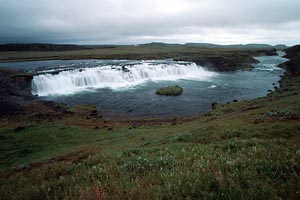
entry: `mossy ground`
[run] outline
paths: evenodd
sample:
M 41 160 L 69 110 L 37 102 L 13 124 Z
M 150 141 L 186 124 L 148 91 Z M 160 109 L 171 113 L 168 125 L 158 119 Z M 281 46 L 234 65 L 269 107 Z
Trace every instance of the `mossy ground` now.
M 24 130 L 16 131 L 5 122 L 1 121 L 0 138 L 1 171 L 0 188 L 1 199 L 300 199 L 300 77 L 284 78 L 279 89 L 266 97 L 254 100 L 220 105 L 213 111 L 192 121 L 174 125 L 143 126 L 136 128 L 128 126 L 120 126 L 112 130 L 74 127 L 66 124 L 64 119 L 56 123 L 28 123 Z

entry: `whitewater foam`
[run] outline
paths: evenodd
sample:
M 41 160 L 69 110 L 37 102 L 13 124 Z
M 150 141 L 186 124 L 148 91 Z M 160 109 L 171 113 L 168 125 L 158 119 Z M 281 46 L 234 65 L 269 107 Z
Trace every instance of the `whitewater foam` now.
M 47 73 L 34 76 L 32 84 L 33 89 L 32 93 L 39 96 L 58 95 L 66 95 L 93 88 L 109 88 L 113 89 L 128 88 L 150 81 L 173 81 L 182 79 L 195 80 L 207 80 L 216 74 L 206 70 L 202 67 L 190 62 L 167 62 L 165 61 L 161 63 L 144 61 L 122 66 L 119 64 L 114 65 L 110 65 L 87 68 L 74 69 L 60 72 L 57 74 L 53 74 Z

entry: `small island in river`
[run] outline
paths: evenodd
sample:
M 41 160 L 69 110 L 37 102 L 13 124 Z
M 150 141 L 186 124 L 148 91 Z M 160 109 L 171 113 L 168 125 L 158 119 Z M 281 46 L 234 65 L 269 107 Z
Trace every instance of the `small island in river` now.
M 177 85 L 173 86 L 169 86 L 161 88 L 156 91 L 156 94 L 160 95 L 173 96 L 177 96 L 182 94 L 183 92 L 183 88 Z

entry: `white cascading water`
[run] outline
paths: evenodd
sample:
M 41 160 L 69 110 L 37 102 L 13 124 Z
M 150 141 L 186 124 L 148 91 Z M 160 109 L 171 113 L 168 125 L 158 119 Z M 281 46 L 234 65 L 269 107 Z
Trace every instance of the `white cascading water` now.
M 75 69 L 67 71 L 63 71 L 57 74 L 42 74 L 34 76 L 32 86 L 33 90 L 32 93 L 40 96 L 73 94 L 74 93 L 91 88 L 108 88 L 115 89 L 134 86 L 149 81 L 169 81 L 183 79 L 206 80 L 213 76 L 215 73 L 208 71 L 194 63 L 183 63 L 179 62 L 165 63 L 162 64 L 158 63 L 141 62 L 122 69 L 120 65 L 111 66 L 113 65 L 89 68 Z

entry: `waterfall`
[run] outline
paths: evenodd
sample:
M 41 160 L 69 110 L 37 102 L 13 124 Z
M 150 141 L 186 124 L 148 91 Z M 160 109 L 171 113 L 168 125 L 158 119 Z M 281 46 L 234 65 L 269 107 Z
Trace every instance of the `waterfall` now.
M 164 62 L 160 63 L 143 61 L 144 62 L 139 62 L 129 65 L 124 66 L 118 65 L 110 65 L 87 68 L 74 69 L 66 71 L 62 71 L 56 74 L 47 73 L 34 76 L 32 84 L 32 93 L 40 96 L 57 95 L 62 95 L 71 94 L 91 88 L 108 88 L 115 89 L 135 86 L 150 81 L 173 81 L 181 79 L 206 80 L 213 76 L 215 73 L 208 71 L 194 63 L 188 62 Z

